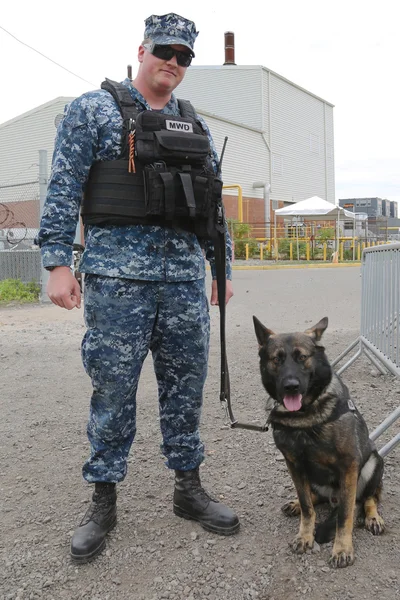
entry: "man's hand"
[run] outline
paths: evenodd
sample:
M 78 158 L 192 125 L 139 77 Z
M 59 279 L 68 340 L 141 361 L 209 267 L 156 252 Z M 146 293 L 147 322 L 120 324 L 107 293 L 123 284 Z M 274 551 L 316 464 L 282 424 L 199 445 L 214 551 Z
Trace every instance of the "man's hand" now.
M 47 286 L 47 292 L 48 296 L 53 303 L 63 308 L 70 310 L 74 308 L 81 308 L 81 296 L 79 283 L 72 273 L 69 267 L 61 266 L 50 271 L 49 280 Z
M 217 282 L 216 280 L 212 280 L 211 299 L 210 303 L 212 304 L 210 305 L 218 305 L 218 299 Z M 232 280 L 226 280 L 226 296 L 225 300 L 227 305 L 228 303 L 233 294 Z

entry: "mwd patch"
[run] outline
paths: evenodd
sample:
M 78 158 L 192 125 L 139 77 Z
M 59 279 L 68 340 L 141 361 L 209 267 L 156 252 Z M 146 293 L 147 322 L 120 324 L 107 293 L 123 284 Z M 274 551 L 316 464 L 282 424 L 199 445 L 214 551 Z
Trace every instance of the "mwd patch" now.
M 166 129 L 172 131 L 178 131 L 182 132 L 193 133 L 193 125 L 190 123 L 185 122 L 181 121 L 171 120 L 166 120 L 165 125 L 166 125 Z

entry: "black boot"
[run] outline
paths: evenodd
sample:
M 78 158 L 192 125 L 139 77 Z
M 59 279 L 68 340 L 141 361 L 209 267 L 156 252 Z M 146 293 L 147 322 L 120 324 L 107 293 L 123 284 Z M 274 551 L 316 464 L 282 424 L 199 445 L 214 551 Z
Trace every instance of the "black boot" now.
M 183 518 L 198 521 L 202 527 L 208 531 L 221 535 L 231 535 L 237 532 L 239 528 L 239 519 L 231 509 L 210 497 L 206 491 L 202 488 L 199 475 L 199 468 L 194 470 L 184 471 L 175 470 L 175 477 L 174 502 L 173 510 L 176 515 Z
M 77 562 L 83 563 L 93 558 L 103 550 L 105 546 L 105 539 L 107 534 L 115 525 L 117 520 L 116 503 L 117 495 L 114 483 L 96 483 L 91 504 L 78 527 L 73 534 L 70 553 L 73 560 Z

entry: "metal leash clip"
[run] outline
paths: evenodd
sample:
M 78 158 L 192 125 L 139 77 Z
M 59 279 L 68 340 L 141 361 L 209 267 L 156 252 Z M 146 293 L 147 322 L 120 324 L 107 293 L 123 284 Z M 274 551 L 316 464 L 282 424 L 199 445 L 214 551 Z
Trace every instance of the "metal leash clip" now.
M 234 428 L 235 426 L 238 422 L 236 419 L 232 421 L 227 400 L 225 398 L 220 400 L 221 402 L 222 407 L 225 412 L 226 418 L 225 425 L 231 427 L 229 428 Z

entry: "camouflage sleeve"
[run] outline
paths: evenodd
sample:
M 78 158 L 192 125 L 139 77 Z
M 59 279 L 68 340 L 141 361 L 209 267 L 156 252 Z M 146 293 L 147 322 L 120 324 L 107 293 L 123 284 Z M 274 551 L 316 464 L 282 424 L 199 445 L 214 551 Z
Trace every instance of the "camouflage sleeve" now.
M 200 116 L 197 117 L 207 135 L 210 143 L 211 152 L 212 156 L 211 157 L 214 170 L 216 174 L 217 172 L 219 164 L 219 159 L 211 133 L 207 124 Z M 227 224 L 225 224 L 226 240 L 226 278 L 230 280 L 232 279 L 232 243 Z M 216 273 L 214 247 L 212 241 L 206 241 L 205 246 L 206 259 L 209 261 L 213 280 L 216 279 Z
M 79 216 L 83 187 L 87 179 L 89 171 L 94 159 L 98 135 L 96 122 L 93 111 L 90 107 L 90 100 L 82 96 L 66 106 L 63 118 L 58 127 L 53 155 L 51 173 L 48 186 L 47 195 L 41 220 L 38 240 L 42 254 L 43 266 L 70 266 L 72 259 L 72 248 Z

